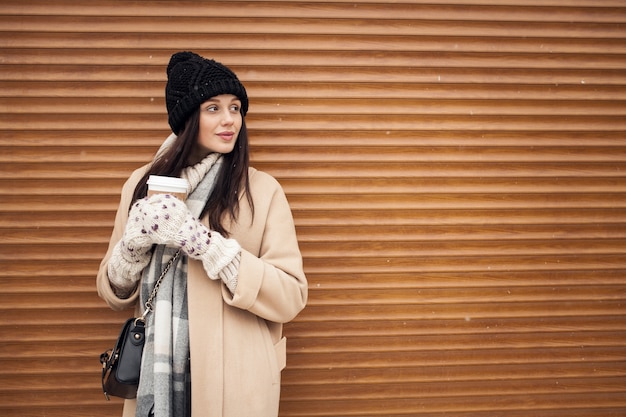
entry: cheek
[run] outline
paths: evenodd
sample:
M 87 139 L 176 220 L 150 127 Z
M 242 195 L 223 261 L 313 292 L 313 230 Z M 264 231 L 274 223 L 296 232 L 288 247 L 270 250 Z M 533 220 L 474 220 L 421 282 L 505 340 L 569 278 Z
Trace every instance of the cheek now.
M 217 125 L 209 120 L 204 119 L 206 120 L 200 122 L 198 135 L 200 139 L 200 140 L 208 138 L 214 133 L 217 127 Z
M 215 123 L 215 121 L 208 117 L 201 117 L 199 125 L 200 132 L 208 132 L 212 130 L 214 130 L 217 125 L 217 123 Z

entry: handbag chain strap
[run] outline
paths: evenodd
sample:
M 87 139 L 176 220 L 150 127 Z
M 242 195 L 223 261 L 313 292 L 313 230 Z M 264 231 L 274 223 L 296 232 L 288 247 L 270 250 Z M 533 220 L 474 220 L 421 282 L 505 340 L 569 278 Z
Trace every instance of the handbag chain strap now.
M 180 254 L 181 250 L 179 249 L 164 267 L 160 276 L 156 282 L 147 301 L 145 303 L 145 307 L 144 312 L 141 317 L 137 318 L 136 320 L 145 322 L 146 317 L 153 309 L 153 302 L 156 296 L 158 290 L 165 276 L 171 267 L 173 263 L 177 260 Z

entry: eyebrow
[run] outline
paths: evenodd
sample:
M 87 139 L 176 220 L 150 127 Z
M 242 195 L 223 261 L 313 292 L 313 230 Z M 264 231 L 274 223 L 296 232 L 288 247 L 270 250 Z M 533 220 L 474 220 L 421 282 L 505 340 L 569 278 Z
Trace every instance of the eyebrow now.
M 203 103 L 211 102 L 213 103 L 217 103 L 221 102 L 220 100 L 212 98 L 211 98 L 207 100 Z M 231 103 L 235 101 L 241 102 L 241 101 L 238 97 L 234 96 L 235 97 L 231 100 L 230 101 Z

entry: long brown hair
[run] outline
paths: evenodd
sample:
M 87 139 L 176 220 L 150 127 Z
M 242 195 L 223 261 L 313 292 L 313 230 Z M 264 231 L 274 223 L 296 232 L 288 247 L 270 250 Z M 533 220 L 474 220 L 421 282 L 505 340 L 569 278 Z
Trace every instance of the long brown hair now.
M 242 116 L 242 125 L 233 151 L 222 156 L 223 162 L 217 177 L 217 181 L 214 189 L 201 212 L 200 219 L 209 213 L 209 223 L 212 229 L 226 236 L 230 235 L 223 224 L 226 214 L 236 221 L 239 213 L 239 198 L 241 191 L 245 194 L 253 213 L 254 207 L 250 192 L 248 172 L 249 166 L 249 144 L 245 120 Z M 176 139 L 153 163 L 136 186 L 131 204 L 147 195 L 147 181 L 150 175 L 158 175 L 179 177 L 183 169 L 187 167 L 189 159 L 196 146 L 199 132 L 199 121 L 200 109 L 198 108 L 186 121 L 185 126 Z

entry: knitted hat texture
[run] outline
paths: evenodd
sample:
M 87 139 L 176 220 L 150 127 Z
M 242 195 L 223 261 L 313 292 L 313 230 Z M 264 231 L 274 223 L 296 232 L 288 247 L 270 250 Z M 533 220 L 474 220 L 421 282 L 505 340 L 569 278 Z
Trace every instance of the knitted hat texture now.
M 173 132 L 178 135 L 184 126 L 186 120 L 204 101 L 221 94 L 232 94 L 240 99 L 242 105 L 241 112 L 244 117 L 248 109 L 248 99 L 246 91 L 243 85 L 238 79 L 234 72 L 224 65 L 214 60 L 204 58 L 192 52 L 185 51 L 172 54 L 167 69 L 168 78 L 165 90 L 165 97 L 168 114 L 168 122 Z

